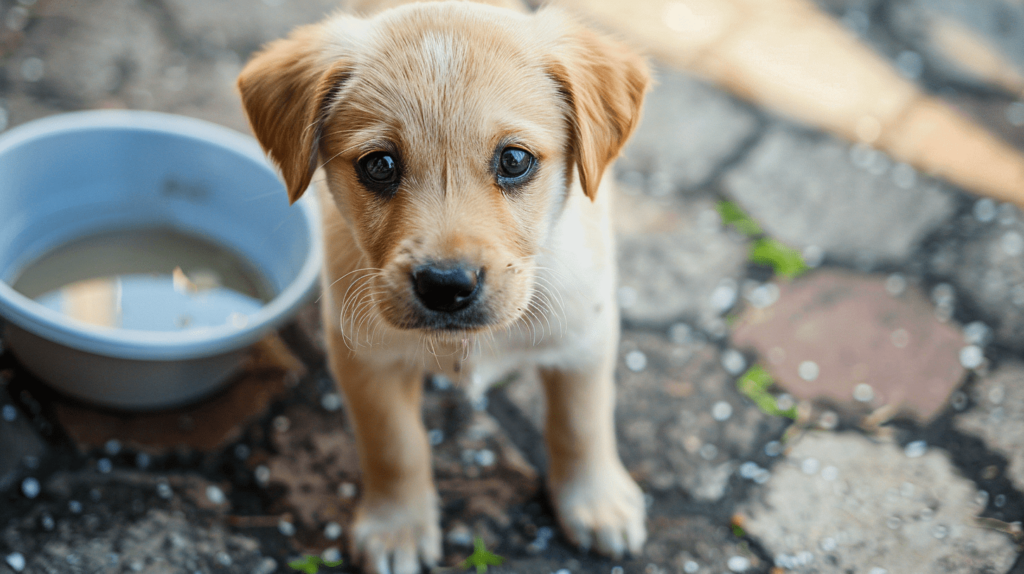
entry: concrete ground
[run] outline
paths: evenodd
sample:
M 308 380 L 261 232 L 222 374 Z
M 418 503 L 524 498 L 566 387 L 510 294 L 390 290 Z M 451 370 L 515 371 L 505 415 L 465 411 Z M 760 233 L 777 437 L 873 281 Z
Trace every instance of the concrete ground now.
M 1024 485 L 1024 218 L 1015 206 L 975 197 L 873 150 L 787 120 L 661 65 L 642 127 L 616 166 L 623 334 L 618 373 L 618 430 L 622 457 L 648 497 L 650 539 L 642 555 L 614 562 L 572 548 L 558 531 L 543 491 L 542 406 L 535 377 L 526 372 L 473 405 L 445 379 L 429 380 L 425 412 L 443 507 L 446 566 L 457 572 L 477 536 L 508 562 L 492 571 L 521 573 L 610 572 L 993 573 L 1022 572 Z M 342 401 L 325 371 L 317 311 L 311 306 L 278 335 L 260 345 L 235 385 L 195 407 L 147 415 L 115 413 L 77 403 L 45 388 L 0 349 L 0 572 L 259 573 L 290 572 L 287 562 L 306 553 L 348 559 L 342 542 L 360 488 L 354 448 Z M 325 0 L 0 0 L 0 131 L 55 113 L 94 108 L 150 109 L 199 117 L 248 132 L 232 83 L 245 59 L 263 43 L 336 7 Z M 819 4 L 895 65 L 900 72 L 1024 152 L 1024 103 L 955 60 L 920 27 L 942 16 L 975 31 L 1012 65 L 1024 70 L 1024 5 L 1015 0 L 820 0 Z M 722 221 L 722 201 L 731 201 L 756 220 L 765 235 L 800 251 L 810 271 L 792 281 L 749 259 L 753 238 Z M 775 384 L 755 394 L 749 369 L 759 364 Z

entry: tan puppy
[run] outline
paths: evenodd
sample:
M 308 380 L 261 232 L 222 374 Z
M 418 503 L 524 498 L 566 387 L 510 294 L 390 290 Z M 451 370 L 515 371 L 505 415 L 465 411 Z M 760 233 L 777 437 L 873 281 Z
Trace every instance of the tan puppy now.
M 531 14 L 464 1 L 404 4 L 366 19 L 341 14 L 270 44 L 244 68 L 238 83 L 254 133 L 282 171 L 292 201 L 298 199 L 322 165 L 325 185 L 320 191 L 326 246 L 323 310 L 331 371 L 344 391 L 356 431 L 363 477 L 363 494 L 351 533 L 351 551 L 369 572 L 410 573 L 441 559 L 438 501 L 432 478 L 429 447 L 420 412 L 423 374 L 433 371 L 473 383 L 472 393 L 517 368 L 538 367 L 547 392 L 548 484 L 561 525 L 572 541 L 613 556 L 640 551 L 646 538 L 643 495 L 618 459 L 613 421 L 614 397 L 613 376 L 619 333 L 609 189 L 603 174 L 637 125 L 649 77 L 645 62 L 625 46 L 583 28 L 555 8 Z

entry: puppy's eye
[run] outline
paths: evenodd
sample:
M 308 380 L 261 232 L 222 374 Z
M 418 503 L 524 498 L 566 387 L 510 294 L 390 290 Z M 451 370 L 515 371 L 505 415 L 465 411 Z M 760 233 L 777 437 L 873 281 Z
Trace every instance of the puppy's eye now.
M 503 149 L 499 158 L 497 171 L 500 180 L 505 180 L 509 183 L 515 183 L 530 173 L 536 159 L 529 153 L 519 148 L 508 147 Z
M 398 166 L 393 156 L 387 152 L 375 152 L 367 155 L 360 159 L 358 163 L 360 169 L 365 178 L 371 182 L 380 185 L 389 185 L 397 182 L 398 178 Z

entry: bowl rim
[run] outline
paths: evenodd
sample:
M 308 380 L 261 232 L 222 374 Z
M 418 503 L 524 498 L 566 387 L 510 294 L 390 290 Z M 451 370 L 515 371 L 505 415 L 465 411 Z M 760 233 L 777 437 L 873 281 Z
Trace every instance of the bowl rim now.
M 310 248 L 295 279 L 256 313 L 250 315 L 248 324 L 240 328 L 228 325 L 171 332 L 147 331 L 97 327 L 73 320 L 58 312 L 49 309 L 16 291 L 0 279 L 0 316 L 10 324 L 43 338 L 76 350 L 115 358 L 154 361 L 184 360 L 207 357 L 234 351 L 252 344 L 289 319 L 307 302 L 319 285 L 323 249 L 320 218 L 315 191 L 312 187 L 294 206 L 305 218 L 310 233 L 309 242 Z M 255 139 L 226 127 L 196 118 L 158 112 L 134 110 L 92 110 L 64 113 L 31 121 L 0 135 L 0 155 L 37 139 L 63 133 L 108 129 L 142 132 L 156 132 L 196 139 L 230 150 L 277 174 Z

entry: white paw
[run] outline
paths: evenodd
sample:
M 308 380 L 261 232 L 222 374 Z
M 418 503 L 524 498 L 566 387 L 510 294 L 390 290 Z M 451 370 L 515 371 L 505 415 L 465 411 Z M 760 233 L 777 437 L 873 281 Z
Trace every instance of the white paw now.
M 645 505 L 642 491 L 619 463 L 609 466 L 583 473 L 561 484 L 551 484 L 552 499 L 562 528 L 571 541 L 586 549 L 593 549 L 602 554 L 620 559 L 626 551 L 639 556 L 647 537 L 645 522 Z
M 354 560 L 367 574 L 418 574 L 421 570 L 421 563 L 429 567 L 435 566 L 442 557 L 442 547 L 436 496 L 432 495 L 418 504 L 361 504 L 356 513 L 350 536 L 350 551 Z

